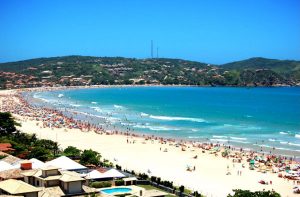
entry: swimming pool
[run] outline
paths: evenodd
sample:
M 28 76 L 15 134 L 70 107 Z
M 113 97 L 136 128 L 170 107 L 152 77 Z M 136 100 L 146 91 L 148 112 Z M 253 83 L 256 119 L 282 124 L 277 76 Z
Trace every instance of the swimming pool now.
M 108 194 L 121 193 L 125 193 L 132 192 L 132 189 L 131 188 L 121 187 L 115 187 L 117 188 L 113 188 L 100 190 L 102 192 Z

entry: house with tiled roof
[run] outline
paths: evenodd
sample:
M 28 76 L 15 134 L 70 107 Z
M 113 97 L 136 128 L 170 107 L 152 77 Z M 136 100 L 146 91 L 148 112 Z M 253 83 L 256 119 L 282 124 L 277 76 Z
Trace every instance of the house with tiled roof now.
M 13 149 L 11 144 L 9 143 L 0 143 L 0 151 L 2 152 L 6 152 L 6 153 L 14 151 L 16 149 Z
M 19 180 L 9 179 L 10 180 L 1 181 L 0 184 L 0 195 L 4 194 L 8 195 L 30 197 L 38 197 L 38 193 L 41 189 L 35 187 L 31 185 Z

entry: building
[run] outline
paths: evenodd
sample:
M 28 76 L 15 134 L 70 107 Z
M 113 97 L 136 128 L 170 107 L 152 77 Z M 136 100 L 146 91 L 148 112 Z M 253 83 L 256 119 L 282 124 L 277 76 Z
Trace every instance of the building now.
M 43 187 L 47 188 L 52 187 L 59 187 L 60 190 L 66 195 L 77 194 L 86 193 L 83 189 L 83 185 L 85 181 L 85 179 L 81 178 L 80 174 L 74 172 L 62 170 L 59 170 L 59 168 L 52 166 L 47 166 L 37 170 L 26 171 L 23 173 L 25 182 L 34 186 L 39 187 Z
M 9 143 L 0 143 L 0 151 L 3 152 L 7 153 L 12 152 L 16 149 L 13 149 L 11 144 Z
M 9 179 L 10 180 L 1 181 L 0 184 L 0 195 L 4 194 L 9 195 L 17 196 L 32 197 L 38 197 L 38 193 L 40 190 L 40 189 L 33 186 L 24 182 L 19 180 Z

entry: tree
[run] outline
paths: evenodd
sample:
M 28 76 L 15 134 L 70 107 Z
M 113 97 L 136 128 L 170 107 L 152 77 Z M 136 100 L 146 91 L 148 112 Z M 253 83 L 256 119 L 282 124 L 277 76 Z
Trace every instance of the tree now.
M 227 197 L 280 197 L 280 194 L 274 191 L 258 191 L 252 192 L 248 190 L 244 190 L 238 189 L 236 190 L 232 190 L 234 191 L 234 195 L 229 194 Z
M 72 146 L 68 146 L 64 151 L 63 154 L 69 157 L 73 158 L 80 157 L 81 153 L 81 150 L 77 149 L 77 148 Z
M 180 193 L 183 193 L 185 188 L 184 187 L 182 184 L 179 188 Z
M 52 151 L 53 156 L 54 155 L 57 155 L 59 151 L 59 148 L 58 143 L 51 140 L 43 139 L 39 140 L 37 140 L 35 144 L 35 146 L 39 146 L 47 149 L 51 151 Z
M 82 154 L 81 153 L 80 163 L 84 165 L 88 164 L 99 165 L 100 163 L 100 161 L 101 155 L 97 152 L 90 149 L 88 150 L 84 150 Z
M 239 79 L 240 81 L 239 76 L 239 72 L 235 71 L 228 71 L 230 72 L 226 72 L 225 71 L 224 76 L 226 80 L 226 84 L 229 85 L 238 85 L 239 83 Z
M 5 135 L 13 134 L 13 133 L 17 132 L 17 130 L 15 126 L 20 126 L 20 124 L 16 122 L 15 121 L 11 114 L 12 113 L 6 112 L 0 112 L 0 132 L 2 136 Z
M 31 151 L 28 156 L 30 158 L 34 158 L 38 159 L 42 161 L 47 161 L 51 155 L 51 152 L 47 149 L 43 147 L 35 146 L 37 147 L 34 147 Z

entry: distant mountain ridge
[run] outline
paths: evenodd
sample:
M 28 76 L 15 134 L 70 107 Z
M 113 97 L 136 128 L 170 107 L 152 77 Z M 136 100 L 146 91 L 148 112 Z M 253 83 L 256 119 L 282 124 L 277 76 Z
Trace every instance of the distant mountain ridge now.
M 288 60 L 281 60 L 262 58 L 252 58 L 220 65 L 216 65 L 179 59 L 162 58 L 146 59 L 141 59 L 118 57 L 107 57 L 77 56 L 68 56 L 44 58 L 39 58 L 14 62 L 0 63 L 0 87 L 5 88 L 34 87 L 38 86 L 73 85 L 121 84 L 136 84 L 195 85 L 228 86 L 266 86 L 299 85 L 300 79 L 300 61 Z

